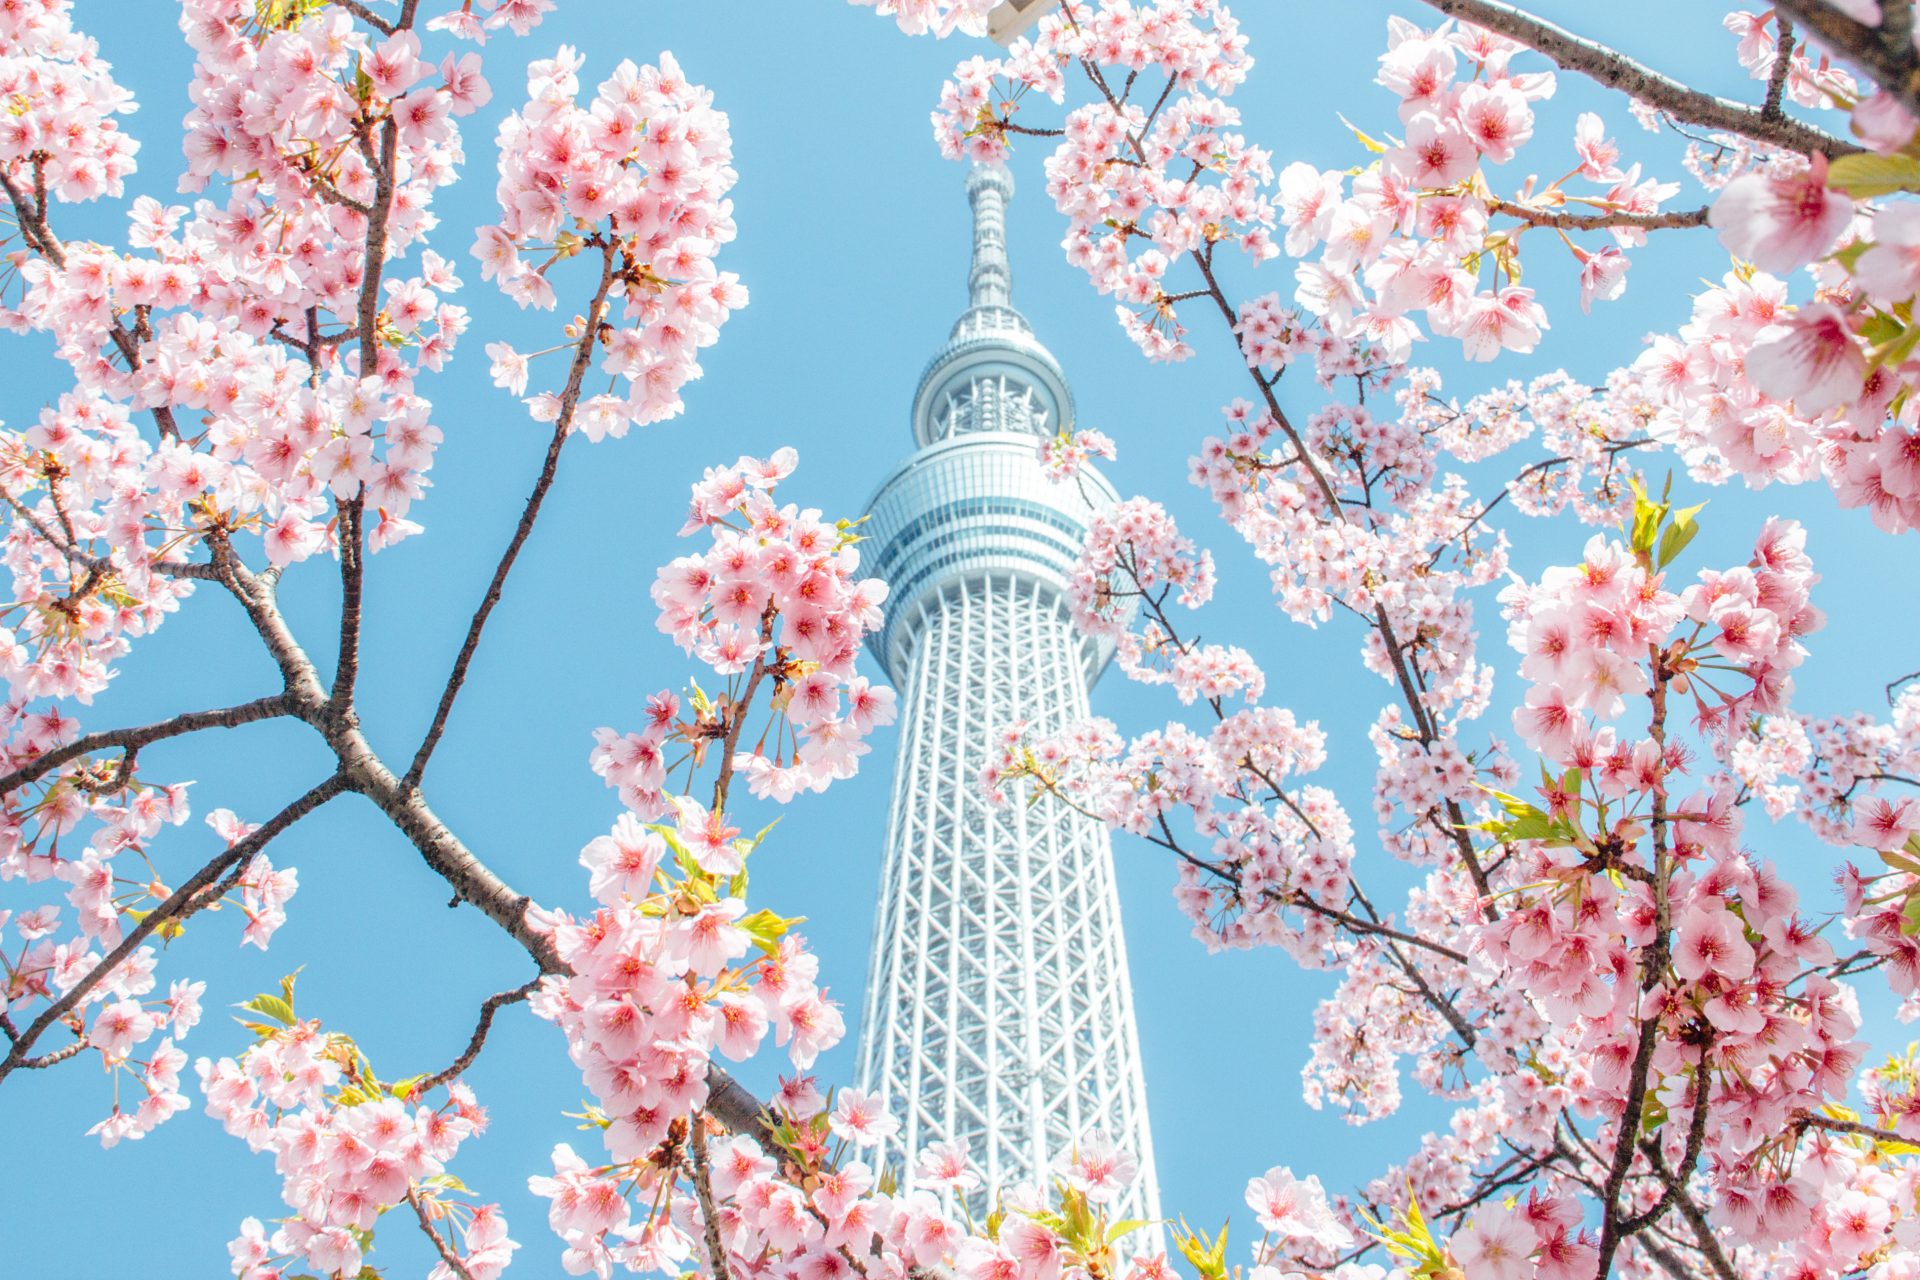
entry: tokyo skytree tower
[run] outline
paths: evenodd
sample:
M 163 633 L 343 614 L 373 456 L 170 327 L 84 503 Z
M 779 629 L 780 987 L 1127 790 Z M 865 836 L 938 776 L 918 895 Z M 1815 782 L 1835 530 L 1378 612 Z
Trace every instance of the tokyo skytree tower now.
M 881 484 L 870 506 L 869 563 L 891 585 L 886 627 L 871 641 L 904 703 L 860 1054 L 861 1086 L 881 1097 L 902 1126 L 881 1157 L 900 1166 L 910 1188 L 915 1154 L 937 1140 L 966 1143 L 987 1187 L 969 1198 L 978 1213 L 990 1192 L 1024 1181 L 1046 1188 L 1052 1162 L 1095 1129 L 1134 1154 L 1141 1169 L 1132 1191 L 1110 1208 L 1118 1219 L 1160 1216 L 1133 1004 L 1107 829 L 1051 800 L 992 808 L 977 785 L 983 768 L 998 758 L 1002 732 L 1021 722 L 1040 732 L 1088 714 L 1088 688 L 1111 656 L 1111 645 L 1078 634 L 1063 597 L 1092 510 L 1115 499 L 1105 479 L 1084 471 L 1080 482 L 1049 483 L 1036 456 L 1040 440 L 1074 424 L 1073 399 L 1060 367 L 1011 303 L 1004 217 L 1013 182 L 1003 167 L 974 166 L 966 182 L 974 220 L 969 305 L 919 380 L 911 417 L 917 450 Z

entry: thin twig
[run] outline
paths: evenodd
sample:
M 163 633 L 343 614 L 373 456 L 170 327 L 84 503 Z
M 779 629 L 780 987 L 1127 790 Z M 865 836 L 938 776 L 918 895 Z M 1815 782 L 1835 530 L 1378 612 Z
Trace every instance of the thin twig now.
M 539 476 L 527 500 L 513 534 L 492 575 L 486 592 L 474 613 L 428 729 L 402 781 L 403 788 L 416 788 L 444 732 L 455 701 L 462 689 L 485 626 L 502 597 L 506 581 L 531 533 L 546 497 L 555 481 L 562 449 L 569 438 L 615 272 L 616 245 L 610 241 L 603 246 L 603 266 L 597 290 L 586 314 L 584 329 L 577 342 L 555 424 Z
M 394 25 L 367 7 L 359 0 L 330 0 L 331 3 L 353 14 L 383 34 L 390 35 L 395 31 Z
M 418 1081 L 411 1092 L 416 1097 L 454 1079 L 469 1069 L 484 1046 L 496 1013 L 502 1007 L 526 1000 L 539 985 L 540 979 L 536 978 L 516 988 L 494 994 L 483 1001 L 475 1028 L 465 1049 L 449 1066 Z
M 1860 69 L 1912 114 L 1920 114 L 1920 57 L 1913 46 L 1913 13 L 1911 0 L 1887 0 L 1875 7 L 1879 17 L 1875 24 L 1865 24 L 1824 0 L 1774 0 L 1776 14 L 1791 15 L 1810 36 Z
M 432 1225 L 423 1201 L 419 1197 L 417 1186 L 409 1186 L 406 1199 L 413 1209 L 422 1231 L 428 1236 L 441 1260 L 459 1280 L 473 1280 L 471 1273 L 448 1241 L 442 1238 Z

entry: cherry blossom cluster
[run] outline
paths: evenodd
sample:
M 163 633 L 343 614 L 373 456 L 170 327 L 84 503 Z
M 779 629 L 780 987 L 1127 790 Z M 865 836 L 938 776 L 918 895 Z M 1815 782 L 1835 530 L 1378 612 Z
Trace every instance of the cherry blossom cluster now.
M 496 1204 L 469 1204 L 451 1195 L 462 1186 L 445 1168 L 465 1140 L 485 1130 L 488 1117 L 464 1083 L 446 1083 L 444 1101 L 430 1106 L 419 1095 L 439 1087 L 439 1081 L 381 1081 L 352 1040 L 294 1015 L 290 978 L 279 996 L 263 994 L 241 1006 L 254 1016 L 255 1042 L 237 1058 L 199 1059 L 195 1065 L 208 1114 L 255 1152 L 270 1152 L 283 1179 L 282 1198 L 292 1212 L 271 1231 L 250 1216 L 229 1246 L 232 1274 L 244 1280 L 275 1280 L 292 1269 L 310 1269 L 325 1276 L 358 1276 L 382 1215 L 406 1203 L 432 1233 L 442 1256 L 430 1280 L 451 1280 L 456 1275 L 492 1280 L 504 1271 L 517 1247 Z M 457 1242 L 448 1227 L 461 1227 Z
M 9 795 L 0 834 L 0 879 L 62 895 L 64 906 L 50 901 L 28 909 L 0 908 L 0 929 L 11 920 L 20 948 L 4 960 L 0 1007 L 10 1019 L 31 1020 L 72 994 L 66 1017 L 80 1038 L 60 1055 L 95 1054 L 114 1084 L 110 1114 L 88 1131 L 106 1146 L 145 1134 L 186 1106 L 178 1090 L 178 1072 L 186 1061 L 174 1044 L 199 1021 L 204 982 L 173 979 L 164 997 L 156 996 L 158 951 L 143 943 L 108 969 L 101 950 L 117 948 L 132 925 L 174 894 L 147 852 L 165 827 L 185 824 L 191 812 L 185 783 L 160 788 L 125 781 L 121 764 L 93 764 L 82 759 L 78 766 L 43 780 Z M 247 857 L 228 877 L 193 896 L 163 937 L 177 937 L 187 916 L 231 906 L 247 919 L 239 940 L 265 950 L 299 884 L 297 873 L 258 853 Z M 37 753 L 71 738 L 76 725 L 52 712 L 31 718 L 12 747 L 14 764 L 29 764 Z M 230 850 L 254 830 L 227 810 L 215 810 L 206 820 Z M 136 1097 L 122 1098 L 122 1082 L 141 1091 Z M 73 910 L 71 934 L 62 925 L 66 908 Z
M 970 35 L 980 35 L 986 31 L 988 15 L 1001 0 L 853 0 L 854 3 L 873 7 L 877 15 L 893 17 L 903 32 L 910 35 L 933 34 L 944 36 L 957 31 Z
M 4 125 L 0 125 L 0 169 L 12 183 L 34 168 L 57 201 L 78 202 L 122 194 L 124 178 L 133 170 L 139 143 L 120 130 L 116 116 L 136 110 L 131 94 L 112 79 L 110 65 L 99 58 L 96 43 L 73 28 L 68 3 L 12 4 L 0 18 L 0 93 L 10 104 Z
M 555 0 L 478 0 L 479 12 L 475 11 L 475 0 L 460 0 L 459 7 L 432 17 L 425 24 L 429 30 L 443 30 L 457 37 L 484 44 L 489 34 L 505 28 L 518 36 L 526 36 L 555 6 Z
M 1651 650 L 1659 667 L 1674 676 L 1674 692 L 1691 696 L 1698 724 L 1711 728 L 1782 709 L 1792 692 L 1791 672 L 1806 656 L 1799 638 L 1821 627 L 1822 616 L 1809 600 L 1816 578 L 1805 550 L 1805 533 L 1794 521 L 1774 520 L 1761 533 L 1751 565 L 1724 571 L 1701 571 L 1698 582 L 1675 594 L 1650 558 L 1600 534 L 1590 539 L 1580 565 L 1549 570 L 1538 584 L 1510 586 L 1500 594 L 1509 619 L 1509 643 L 1523 655 L 1520 672 L 1528 681 L 1524 707 L 1514 711 L 1514 728 L 1529 746 L 1562 767 L 1591 759 L 1618 759 L 1609 767 L 1620 782 L 1634 776 L 1635 766 L 1613 755 L 1621 745 L 1596 725 L 1620 717 L 1628 700 L 1648 693 L 1658 675 L 1642 664 Z M 1663 565 L 1678 548 L 1659 548 Z M 1675 634 L 1683 623 L 1691 624 L 1690 635 Z
M 696 865 L 671 828 L 645 826 L 625 814 L 611 834 L 588 845 L 581 860 L 591 868 L 600 909 L 582 921 L 557 912 L 542 922 L 570 975 L 546 978 L 532 999 L 535 1014 L 559 1026 L 597 1104 L 603 1142 L 615 1166 L 608 1187 L 621 1183 L 667 1135 L 671 1124 L 707 1101 L 709 1059 L 715 1052 L 738 1062 L 753 1056 L 770 1030 L 802 1070 L 845 1032 L 839 1011 L 814 984 L 819 965 L 784 921 L 764 911 L 748 918 L 742 898 L 725 894 L 731 877 L 716 879 Z M 611 1219 L 590 1231 L 562 1219 L 557 1204 L 554 1223 L 573 1258 L 603 1258 L 615 1245 L 641 1243 L 617 1234 L 610 1244 Z M 682 860 L 661 866 L 669 848 Z
M 777 504 L 771 493 L 798 463 L 795 451 L 785 448 L 767 460 L 743 457 L 732 467 L 709 468 L 694 490 L 684 534 L 711 537 L 707 551 L 677 558 L 660 569 L 652 589 L 660 629 L 726 681 L 727 693 L 713 699 L 694 686 L 690 718 L 680 719 L 680 699 L 666 692 L 651 700 L 647 726 L 638 734 L 599 730 L 593 766 L 629 807 L 649 820 L 669 810 L 667 779 L 684 760 L 690 771 L 702 765 L 710 747 L 717 747 L 723 772 L 741 771 L 754 794 L 787 802 L 800 791 L 823 791 L 835 778 L 851 777 L 867 750 L 866 735 L 895 719 L 895 694 L 856 673 L 855 664 L 863 638 L 880 627 L 886 584 L 857 576 L 860 558 L 850 522 L 827 524 L 817 510 Z M 749 736 L 746 731 L 754 693 L 763 681 L 771 682 L 767 720 Z M 676 745 L 686 749 L 682 759 L 668 757 Z
M 669 53 L 645 68 L 623 60 L 585 107 L 577 102 L 584 56 L 564 45 L 555 57 L 528 67 L 528 102 L 501 125 L 498 196 L 502 220 L 480 228 L 473 249 L 484 274 L 521 305 L 552 309 L 557 299 L 548 274 L 559 261 L 597 249 L 605 267 L 600 295 L 621 300 L 620 319 L 576 319 L 558 350 L 600 351 L 599 369 L 626 387 L 580 398 L 584 356 L 576 358 L 564 390 L 539 392 L 527 400 L 535 420 L 553 421 L 576 410 L 576 427 L 594 441 L 679 414 L 681 387 L 701 373 L 695 353 L 714 343 L 730 312 L 746 304 L 747 291 L 734 274 L 716 269 L 713 256 L 735 233 L 728 192 L 735 182 L 727 117 L 713 108 L 711 92 L 688 81 Z M 519 395 L 527 389 L 530 357 L 501 342 L 488 345 L 495 383 Z
M 139 999 L 154 990 L 154 946 L 106 959 L 134 925 L 165 906 L 158 942 L 177 937 L 189 916 L 229 905 L 246 918 L 242 941 L 265 949 L 298 885 L 296 872 L 238 848 L 256 829 L 218 808 L 207 819 L 229 852 L 227 874 L 182 893 L 149 852 L 162 828 L 187 820 L 186 785 L 151 785 L 136 773 L 137 744 L 90 750 L 65 703 L 89 704 L 107 688 L 121 658 L 187 599 L 198 580 L 245 572 L 238 549 L 254 535 L 274 572 L 338 542 L 337 505 L 352 499 L 377 512 L 367 540 L 376 549 L 418 528 L 404 517 L 423 486 L 439 434 L 412 378 L 444 363 L 466 322 L 463 310 L 438 299 L 460 283 L 431 250 L 405 278 L 397 258 L 431 228 L 430 192 L 451 179 L 460 141 L 449 120 L 487 101 L 475 58 L 427 64 L 413 34 L 370 37 L 339 10 L 297 5 L 269 15 L 248 0 L 191 0 L 180 21 L 196 59 L 182 188 L 220 190 L 188 209 L 141 195 L 127 211 L 126 248 L 63 236 L 52 225 L 57 203 L 119 194 L 136 150 L 115 119 L 134 107 L 62 0 L 9 7 L 0 18 L 0 76 L 11 104 L 0 159 L 15 246 L 5 324 L 49 335 L 75 382 L 23 429 L 0 430 L 0 491 L 14 515 L 3 549 L 14 592 L 0 619 L 1 747 L 9 785 L 0 809 L 0 879 L 62 887 L 78 933 L 62 938 L 50 906 L 17 912 L 29 935 L 5 989 L 8 1020 L 60 1017 L 80 1038 L 51 1059 L 98 1051 L 116 1084 L 114 1111 L 94 1131 L 107 1143 L 141 1135 L 180 1107 L 171 1039 L 143 1059 L 139 1047 L 168 1027 L 177 1039 L 194 1020 L 189 982 L 172 984 L 178 1012 Z M 368 239 L 378 222 L 387 260 L 384 295 L 361 322 Z M 122 1078 L 142 1084 L 146 1100 L 119 1099 Z
M 1920 877 L 1920 719 L 1920 686 L 1909 682 L 1893 698 L 1890 718 L 1883 722 L 1863 714 L 1815 719 L 1789 712 L 1759 718 L 1731 741 L 1727 753 L 1729 774 L 1741 785 L 1759 792 L 1773 817 L 1793 815 L 1828 843 L 1864 853 L 1865 868 L 1851 863 L 1840 872 L 1848 934 L 1877 959 L 1894 993 L 1903 997 L 1902 1018 L 1920 1015 Z
M 1254 706 L 1223 716 L 1210 735 L 1201 736 L 1177 722 L 1125 742 L 1108 720 L 1096 718 L 1037 735 L 1018 725 L 1004 732 L 1000 757 L 980 777 L 981 790 L 995 803 L 1010 803 L 1013 784 L 1031 787 L 1113 827 L 1164 843 L 1167 818 L 1185 812 L 1195 830 L 1210 840 L 1208 856 L 1183 863 L 1175 898 L 1203 941 L 1214 947 L 1283 946 L 1307 964 L 1329 963 L 1339 953 L 1327 919 L 1314 906 L 1344 898 L 1353 849 L 1351 824 L 1332 791 L 1291 781 L 1325 764 L 1325 737 L 1317 724 L 1302 724 L 1286 709 Z
M 1070 434 L 1063 431 L 1043 441 L 1038 451 L 1043 472 L 1049 480 L 1058 483 L 1074 477 L 1096 457 L 1112 460 L 1117 456 L 1115 442 L 1104 433 L 1091 429 L 1079 429 Z
M 742 1273 L 756 1263 L 794 1274 L 900 1276 L 931 1267 L 949 1268 L 965 1280 L 1006 1280 L 1080 1273 L 1091 1266 L 1128 1280 L 1170 1280 L 1165 1255 L 1125 1259 L 1127 1224 L 1111 1224 L 1104 1209 L 1138 1172 L 1132 1157 L 1095 1133 L 1060 1155 L 1055 1196 L 1043 1196 L 1032 1187 L 1007 1188 L 986 1228 L 965 1224 L 946 1207 L 946 1197 L 978 1190 L 982 1181 L 962 1145 L 938 1142 L 919 1155 L 912 1192 L 888 1192 L 868 1158 L 894 1125 L 875 1100 L 854 1090 L 839 1090 L 829 1103 L 807 1077 L 786 1081 L 772 1108 L 773 1125 L 762 1135 L 717 1135 L 704 1119 L 677 1120 L 646 1160 L 594 1166 L 563 1143 L 553 1152 L 553 1174 L 530 1179 L 535 1194 L 550 1200 L 550 1223 L 571 1243 L 562 1263 L 570 1273 L 610 1276 L 615 1267 L 634 1272 L 694 1268 L 706 1274 Z

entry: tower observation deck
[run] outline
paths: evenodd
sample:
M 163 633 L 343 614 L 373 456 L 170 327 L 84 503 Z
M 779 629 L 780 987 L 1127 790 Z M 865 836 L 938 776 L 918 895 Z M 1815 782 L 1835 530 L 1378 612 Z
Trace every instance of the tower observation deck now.
M 870 504 L 869 567 L 890 584 L 886 625 L 870 642 L 902 697 L 903 712 L 859 1056 L 861 1086 L 882 1097 L 902 1126 L 881 1157 L 900 1164 L 911 1187 L 914 1155 L 935 1140 L 965 1143 L 988 1185 L 969 1202 L 979 1212 L 993 1192 L 1023 1182 L 1045 1187 L 1053 1161 L 1095 1130 L 1132 1152 L 1142 1167 L 1134 1188 L 1112 1208 L 1117 1219 L 1160 1216 L 1131 990 L 1107 829 L 1054 803 L 992 808 L 977 785 L 983 768 L 998 759 L 1003 732 L 1021 724 L 1042 732 L 1088 715 L 1088 689 L 1111 656 L 1111 645 L 1077 633 L 1066 606 L 1066 583 L 1092 511 L 1116 498 L 1106 480 L 1087 470 L 1078 483 L 1049 483 L 1036 456 L 1041 440 L 1074 423 L 1073 397 L 1060 366 L 1012 304 L 1004 216 L 1013 181 L 1002 167 L 974 166 L 966 185 L 974 221 L 969 304 L 921 376 L 912 406 L 916 451 L 883 481 Z

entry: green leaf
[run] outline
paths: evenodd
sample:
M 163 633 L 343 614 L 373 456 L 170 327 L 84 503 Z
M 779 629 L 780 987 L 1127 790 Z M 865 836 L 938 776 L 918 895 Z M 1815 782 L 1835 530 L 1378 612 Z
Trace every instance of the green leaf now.
M 1861 153 L 1839 157 L 1830 163 L 1826 184 L 1830 189 L 1839 190 L 1856 199 L 1862 199 L 1886 195 L 1894 192 L 1920 190 L 1920 161 L 1910 156 Z
M 777 818 L 761 829 L 750 840 L 734 842 L 743 855 L 753 852 L 773 829 L 778 826 L 781 819 Z
M 1855 270 L 1858 260 L 1871 246 L 1871 241 L 1855 240 L 1847 246 L 1831 255 L 1832 260 L 1838 263 L 1851 275 Z
M 1861 334 L 1871 348 L 1892 342 L 1901 335 L 1903 327 L 1897 318 L 1884 312 L 1873 311 L 1862 324 Z
M 1870 343 L 1869 358 L 1870 364 L 1874 366 L 1897 365 L 1903 363 L 1920 343 L 1920 326 L 1902 324 L 1896 320 L 1893 326 L 1894 332 L 1888 339 Z
M 1128 1234 L 1151 1225 L 1151 1220 L 1139 1219 L 1127 1219 L 1115 1223 L 1110 1226 L 1107 1233 L 1106 1243 L 1111 1244 Z
M 1637 553 L 1648 554 L 1653 550 L 1656 535 L 1668 509 L 1665 503 L 1655 503 L 1648 498 L 1636 480 L 1630 481 L 1634 497 L 1634 503 L 1630 524 L 1630 544 Z
M 1909 897 L 1901 912 L 1902 920 L 1900 931 L 1904 936 L 1913 937 L 1920 936 L 1920 893 Z
M 1698 534 L 1699 529 L 1695 518 L 1706 504 L 1702 503 L 1673 513 L 1670 523 L 1660 539 L 1655 568 L 1663 568 L 1674 561 Z
M 805 917 L 785 918 L 763 908 L 741 919 L 737 925 L 750 935 L 755 945 L 769 956 L 777 955 L 781 938 L 795 925 L 802 922 Z
M 262 993 L 236 1007 L 271 1018 L 285 1026 L 291 1026 L 295 1021 L 293 1008 L 286 1000 L 268 993 Z

